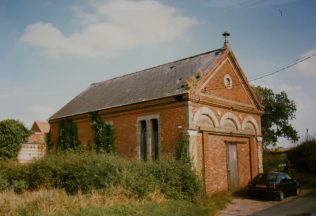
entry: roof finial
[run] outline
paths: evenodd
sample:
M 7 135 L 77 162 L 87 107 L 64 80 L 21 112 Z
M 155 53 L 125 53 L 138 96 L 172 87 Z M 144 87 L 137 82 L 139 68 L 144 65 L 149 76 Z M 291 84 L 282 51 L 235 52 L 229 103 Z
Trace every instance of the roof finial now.
M 222 47 L 227 48 L 228 44 L 228 36 L 230 36 L 230 33 L 226 31 L 222 34 L 224 37 L 224 46 Z

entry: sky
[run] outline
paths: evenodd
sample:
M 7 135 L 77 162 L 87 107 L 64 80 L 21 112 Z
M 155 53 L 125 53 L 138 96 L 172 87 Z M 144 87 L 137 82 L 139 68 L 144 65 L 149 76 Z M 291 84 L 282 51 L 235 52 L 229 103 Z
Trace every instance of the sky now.
M 312 55 L 316 53 L 316 1 L 312 0 L 191 0 L 66 0 L 0 0 L 0 120 L 11 118 L 21 121 L 30 128 L 34 120 L 46 120 L 53 114 L 92 83 L 101 81 L 211 50 L 223 47 L 223 38 L 221 34 L 225 31 L 230 31 L 229 43 L 249 81 L 292 64 L 300 59 L 312 56 L 304 61 L 270 76 L 251 82 L 252 85 L 259 85 L 271 88 L 275 92 L 285 91 L 297 104 L 296 118 L 292 123 L 303 139 L 306 135 L 306 128 L 311 136 L 316 135 L 316 117 L 315 113 L 316 101 L 316 56 Z M 289 145 L 287 141 L 281 139 L 280 144 Z

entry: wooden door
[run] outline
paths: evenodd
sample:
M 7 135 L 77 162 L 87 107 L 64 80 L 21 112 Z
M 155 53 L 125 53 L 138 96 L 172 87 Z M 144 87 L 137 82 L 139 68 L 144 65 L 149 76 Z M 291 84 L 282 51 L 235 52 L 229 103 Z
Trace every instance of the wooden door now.
M 232 143 L 228 143 L 230 144 L 227 144 L 227 162 L 228 178 L 229 190 L 231 191 L 235 191 L 239 189 L 239 185 L 238 168 L 237 147 L 237 144 Z

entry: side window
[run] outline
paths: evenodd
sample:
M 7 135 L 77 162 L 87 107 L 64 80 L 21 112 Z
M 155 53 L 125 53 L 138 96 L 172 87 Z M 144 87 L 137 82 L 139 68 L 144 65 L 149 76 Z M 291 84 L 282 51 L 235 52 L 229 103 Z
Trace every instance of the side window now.
M 142 160 L 146 161 L 147 159 L 147 126 L 146 121 L 140 121 L 140 156 Z
M 285 178 L 288 180 L 292 180 L 292 179 L 289 175 L 285 174 Z
M 157 119 L 153 119 L 151 120 L 152 126 L 152 143 L 151 141 L 152 145 L 152 159 L 155 160 L 159 159 L 159 130 L 158 121 Z
M 150 160 L 155 160 L 159 159 L 160 155 L 160 133 L 159 120 L 159 116 L 154 115 L 156 116 L 148 116 L 142 117 L 138 119 L 138 130 L 139 136 L 138 140 L 139 144 L 139 151 L 140 159 L 145 161 Z
M 280 174 L 280 183 L 285 183 L 289 182 L 289 178 L 286 177 L 289 177 L 285 174 Z
M 279 174 L 278 177 L 278 183 L 283 183 L 284 179 L 284 175 L 283 174 Z

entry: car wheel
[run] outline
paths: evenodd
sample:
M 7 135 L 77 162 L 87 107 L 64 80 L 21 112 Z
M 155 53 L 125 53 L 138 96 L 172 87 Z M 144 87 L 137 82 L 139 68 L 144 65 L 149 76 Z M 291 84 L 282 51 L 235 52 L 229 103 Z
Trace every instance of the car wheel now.
M 284 193 L 285 192 L 281 191 L 278 193 L 278 197 L 277 197 L 279 201 L 285 200 L 284 199 Z
M 295 195 L 298 196 L 300 195 L 301 189 L 298 187 L 296 190 L 296 191 Z

